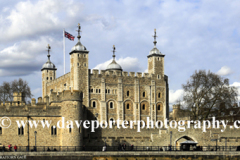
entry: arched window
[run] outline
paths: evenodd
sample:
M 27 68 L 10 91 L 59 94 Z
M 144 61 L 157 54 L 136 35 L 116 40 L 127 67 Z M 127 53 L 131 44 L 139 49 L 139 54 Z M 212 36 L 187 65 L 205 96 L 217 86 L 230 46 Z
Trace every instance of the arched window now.
M 145 110 L 145 104 L 143 104 L 142 107 L 143 110 Z
M 45 79 L 48 80 L 48 77 Z
M 96 107 L 96 103 L 97 102 L 93 101 L 93 105 L 91 105 L 95 108 Z
M 129 109 L 129 103 L 127 103 L 126 109 Z
M 127 91 L 127 96 L 129 96 L 129 91 Z
M 153 111 L 154 109 L 154 104 L 153 106 Z
M 51 135 L 57 135 L 57 128 L 54 126 L 52 126 L 51 129 Z
M 158 93 L 158 98 L 162 97 L 161 96 L 161 93 Z
M 113 124 L 114 124 L 113 121 L 114 123 L 114 119 L 112 118 L 111 117 L 109 121 Z
M 18 127 L 18 135 L 24 135 L 24 129 L 22 125 L 19 129 Z
M 113 109 L 113 102 L 110 102 L 110 108 Z
M 52 77 L 50 77 L 50 80 L 52 80 Z
M 69 133 L 73 132 L 72 131 L 71 125 L 69 125 Z
M 2 135 L 2 127 L 0 127 L 0 135 Z
M 96 93 L 98 93 L 98 89 L 96 89 Z
M 158 105 L 158 110 L 160 110 L 160 105 Z
M 145 97 L 145 92 L 143 92 L 143 97 Z

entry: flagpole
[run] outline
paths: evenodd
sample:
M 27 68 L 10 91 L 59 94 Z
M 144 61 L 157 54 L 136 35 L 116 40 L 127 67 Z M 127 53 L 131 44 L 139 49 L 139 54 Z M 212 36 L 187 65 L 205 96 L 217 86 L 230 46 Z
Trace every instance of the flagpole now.
M 65 30 L 63 28 L 63 52 L 64 56 L 63 54 L 64 58 L 64 75 L 65 73 Z

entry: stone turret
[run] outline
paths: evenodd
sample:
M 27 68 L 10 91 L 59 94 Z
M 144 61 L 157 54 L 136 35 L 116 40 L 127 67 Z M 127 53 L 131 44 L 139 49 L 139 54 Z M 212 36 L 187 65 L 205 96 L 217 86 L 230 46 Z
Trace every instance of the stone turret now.
M 80 37 L 81 28 L 80 24 L 78 24 L 78 28 L 77 33 L 78 31 L 78 37 L 77 35 L 78 40 L 77 44 L 73 47 L 71 52 L 69 53 L 70 55 L 70 73 L 71 71 L 70 82 L 71 90 L 77 90 L 83 93 L 84 98 L 83 103 L 86 106 L 90 105 L 89 104 L 88 92 L 89 88 L 89 81 L 88 62 L 88 55 L 89 51 L 87 50 L 85 46 L 84 47 L 80 41 L 81 35 Z
M 46 85 L 49 81 L 50 82 L 56 79 L 56 72 L 57 68 L 55 66 L 50 60 L 50 50 L 51 48 L 49 44 L 47 47 L 48 54 L 47 57 L 48 57 L 48 61 L 43 65 L 41 70 L 42 72 L 42 97 L 45 97 L 47 94 L 47 89 L 46 91 L 47 87 Z
M 159 79 L 163 79 L 164 77 L 164 56 L 166 55 L 164 55 L 160 52 L 156 46 L 157 41 L 156 40 L 156 28 L 154 31 L 154 37 L 153 35 L 154 39 L 154 45 L 153 49 L 152 49 L 147 57 L 148 57 L 148 73 L 151 74 L 155 74 L 156 78 Z

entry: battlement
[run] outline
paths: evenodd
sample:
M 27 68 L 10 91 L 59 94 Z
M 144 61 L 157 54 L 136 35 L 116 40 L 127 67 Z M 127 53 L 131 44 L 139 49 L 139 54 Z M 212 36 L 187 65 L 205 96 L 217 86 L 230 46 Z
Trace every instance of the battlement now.
M 0 106 L 8 106 L 6 107 L 13 106 L 22 106 L 26 105 L 25 102 L 21 101 L 22 102 L 16 101 L 11 101 L 13 102 L 7 101 L 5 103 L 1 102 Z
M 173 104 L 173 110 L 178 109 L 180 109 L 180 105 L 179 104 L 175 104 L 174 106 Z
M 70 78 L 70 72 L 66 73 L 66 74 L 59 77 L 54 80 L 52 80 L 52 81 L 47 83 L 47 86 L 52 86 L 50 85 L 56 84 L 61 81 L 63 81 L 68 78 Z
M 77 90 L 72 90 L 74 91 L 69 90 L 65 90 L 61 92 L 51 92 L 49 99 L 50 102 L 54 102 L 67 101 L 72 100 L 79 101 L 83 99 L 80 97 L 82 97 L 81 93 Z
M 34 98 L 32 98 L 31 104 L 25 104 L 22 100 L 21 102 L 17 101 L 11 101 L 13 102 L 7 101 L 5 103 L 1 102 L 0 109 L 0 115 L 9 116 L 29 116 L 27 115 L 36 116 L 61 116 L 61 107 L 59 106 L 50 106 L 49 103 L 49 99 L 47 95 L 44 99 L 45 99 L 45 102 L 42 101 L 42 97 L 39 97 L 38 99 L 38 103 L 36 103 L 36 99 Z M 20 94 L 19 94 L 17 95 L 22 95 Z
M 138 72 L 130 72 L 115 70 L 111 71 L 113 70 L 100 70 L 100 72 L 99 74 L 99 70 L 95 69 L 91 70 L 89 68 L 89 74 L 93 76 L 94 77 L 102 77 L 109 76 L 128 77 L 146 78 L 150 78 L 154 76 L 153 74 Z

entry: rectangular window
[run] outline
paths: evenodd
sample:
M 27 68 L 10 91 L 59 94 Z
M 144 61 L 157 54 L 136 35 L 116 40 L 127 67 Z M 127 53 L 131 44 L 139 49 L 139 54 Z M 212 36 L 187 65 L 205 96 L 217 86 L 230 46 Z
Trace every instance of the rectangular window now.
M 19 128 L 18 129 L 18 135 L 24 135 L 24 130 L 23 126 Z
M 51 129 L 51 135 L 57 135 L 57 128 L 54 126 L 52 126 Z

